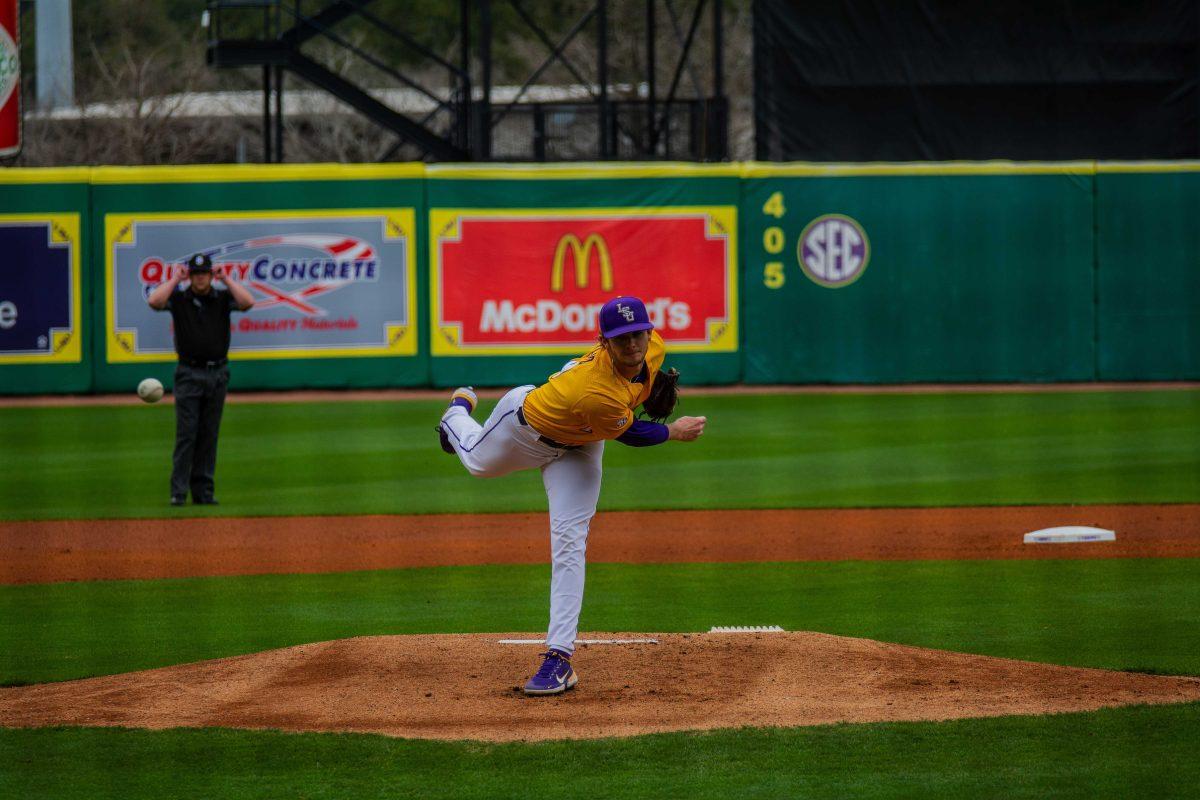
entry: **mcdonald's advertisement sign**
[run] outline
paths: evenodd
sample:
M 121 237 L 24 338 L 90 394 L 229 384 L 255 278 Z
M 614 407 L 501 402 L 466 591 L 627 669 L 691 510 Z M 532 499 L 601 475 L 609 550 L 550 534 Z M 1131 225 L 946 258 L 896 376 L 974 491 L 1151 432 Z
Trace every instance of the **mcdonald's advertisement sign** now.
M 430 211 L 431 248 L 432 352 L 435 356 L 577 354 L 594 344 L 598 333 L 598 312 L 605 301 L 619 295 L 637 296 L 645 302 L 655 326 L 673 352 L 733 352 L 738 346 L 736 287 L 736 210 L 733 206 L 663 208 L 500 210 L 439 209 Z

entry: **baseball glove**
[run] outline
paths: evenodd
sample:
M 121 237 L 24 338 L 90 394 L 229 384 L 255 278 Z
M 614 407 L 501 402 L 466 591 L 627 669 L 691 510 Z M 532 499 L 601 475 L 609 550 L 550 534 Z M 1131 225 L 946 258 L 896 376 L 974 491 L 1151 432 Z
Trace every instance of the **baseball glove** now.
M 652 421 L 661 423 L 673 412 L 678 401 L 678 387 L 679 373 L 674 367 L 657 374 L 647 398 L 642 405 L 642 411 Z

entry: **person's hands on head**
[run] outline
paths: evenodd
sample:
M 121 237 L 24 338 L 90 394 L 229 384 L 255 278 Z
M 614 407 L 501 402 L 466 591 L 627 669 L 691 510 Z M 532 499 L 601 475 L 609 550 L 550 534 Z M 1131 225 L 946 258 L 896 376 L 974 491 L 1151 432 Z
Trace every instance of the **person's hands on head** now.
M 212 271 L 213 281 L 225 282 L 225 269 L 224 265 L 214 265 Z

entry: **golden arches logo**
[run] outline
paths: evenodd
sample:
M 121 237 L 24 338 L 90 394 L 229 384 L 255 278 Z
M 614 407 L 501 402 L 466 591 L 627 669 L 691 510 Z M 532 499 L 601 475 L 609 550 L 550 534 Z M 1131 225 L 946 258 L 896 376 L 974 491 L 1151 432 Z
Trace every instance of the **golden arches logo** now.
M 594 248 L 597 252 L 600 270 L 602 291 L 612 292 L 613 282 L 611 256 L 605 240 L 598 234 L 592 232 L 582 241 L 572 232 L 561 237 L 556 247 L 551 274 L 551 290 L 555 292 L 563 291 L 565 263 L 568 250 L 573 255 L 575 270 L 575 283 L 578 288 L 587 288 L 589 280 L 591 252 Z

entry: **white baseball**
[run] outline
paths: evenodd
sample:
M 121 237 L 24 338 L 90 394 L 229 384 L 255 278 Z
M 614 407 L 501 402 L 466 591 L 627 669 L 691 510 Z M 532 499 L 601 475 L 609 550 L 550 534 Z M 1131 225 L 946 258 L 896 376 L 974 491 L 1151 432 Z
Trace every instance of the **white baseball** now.
M 154 403 L 158 401 L 162 398 L 164 391 L 163 385 L 158 379 L 152 378 L 145 378 L 138 384 L 137 391 L 138 396 L 145 402 L 150 403 Z

